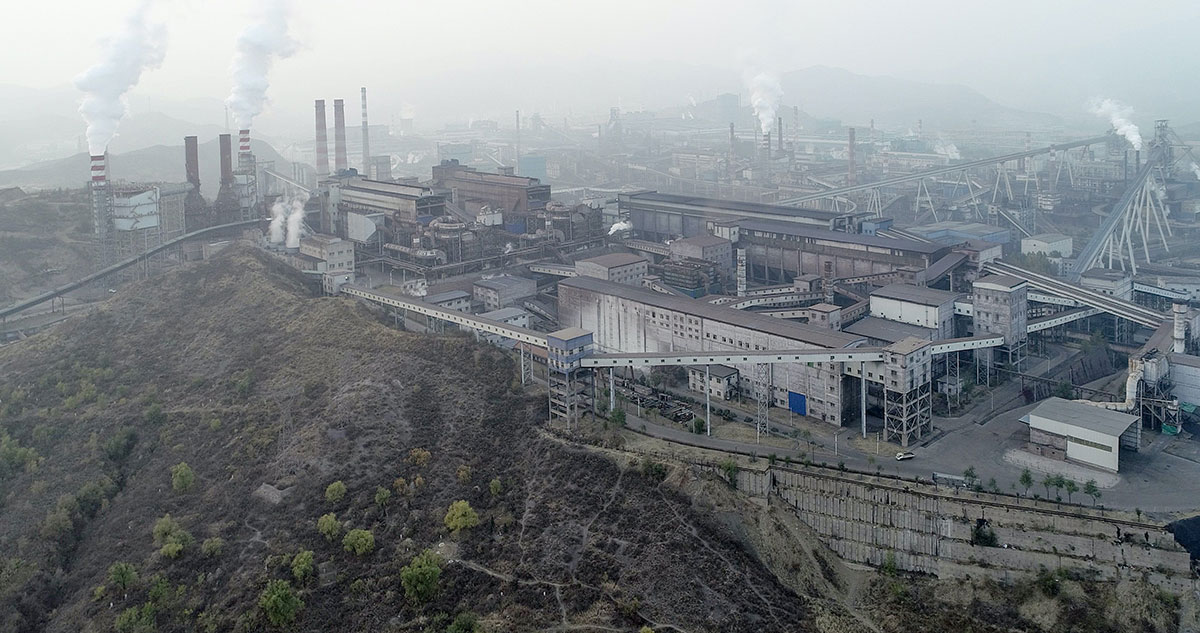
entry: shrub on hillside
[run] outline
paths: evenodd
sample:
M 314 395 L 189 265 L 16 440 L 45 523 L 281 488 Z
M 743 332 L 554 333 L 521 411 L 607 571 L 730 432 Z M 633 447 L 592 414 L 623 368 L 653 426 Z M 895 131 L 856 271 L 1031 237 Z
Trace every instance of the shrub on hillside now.
M 280 627 L 288 625 L 294 622 L 300 610 L 304 608 L 304 603 L 296 594 L 287 580 L 271 580 L 260 596 L 259 605 L 269 621 L 273 626 Z
M 319 517 L 317 523 L 318 531 L 330 542 L 336 539 L 342 533 L 342 525 L 334 513 L 328 513 Z
M 194 474 L 192 470 L 185 461 L 178 464 L 170 468 L 171 475 L 172 489 L 178 493 L 183 493 L 188 491 L 192 488 L 194 481 Z
M 427 549 L 416 556 L 410 563 L 401 569 L 401 582 L 408 600 L 413 603 L 419 605 L 426 603 L 437 594 L 442 562 L 439 556 L 431 550 Z
M 458 500 L 451 504 L 445 516 L 444 521 L 446 527 L 455 535 L 459 534 L 462 530 L 474 527 L 479 524 L 479 518 L 477 514 L 466 500 Z
M 359 529 L 355 529 L 348 532 L 343 539 L 343 546 L 345 550 L 354 554 L 360 556 L 370 553 L 374 548 L 374 539 L 373 535 L 369 530 Z
M 345 496 L 347 489 L 344 483 L 339 480 L 328 485 L 325 491 L 325 498 L 327 502 L 336 503 L 342 500 Z

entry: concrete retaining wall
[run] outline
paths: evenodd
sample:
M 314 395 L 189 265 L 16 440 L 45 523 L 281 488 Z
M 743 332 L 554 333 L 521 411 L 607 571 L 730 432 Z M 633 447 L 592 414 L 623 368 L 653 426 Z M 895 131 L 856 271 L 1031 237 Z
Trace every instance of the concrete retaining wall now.
M 827 545 L 846 560 L 878 566 L 883 564 L 890 552 L 898 568 L 946 577 L 983 576 L 1004 579 L 1013 574 L 1035 573 L 1041 568 L 1089 571 L 1102 580 L 1141 576 L 1168 590 L 1178 592 L 1196 589 L 1189 555 L 1161 525 L 1119 518 L 1114 513 L 987 493 L 979 493 L 819 468 L 798 469 L 771 467 L 763 471 L 741 470 L 738 475 L 737 489 L 757 497 L 783 501 L 822 538 Z M 995 534 L 997 547 L 972 544 L 977 524 Z

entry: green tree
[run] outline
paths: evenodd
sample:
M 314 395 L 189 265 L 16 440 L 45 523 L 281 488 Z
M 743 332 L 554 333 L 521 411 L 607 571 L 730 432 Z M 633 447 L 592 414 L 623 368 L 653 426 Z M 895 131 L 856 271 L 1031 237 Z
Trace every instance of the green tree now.
M 727 458 L 718 465 L 730 486 L 736 487 L 737 475 L 739 468 L 736 462 L 731 458 Z
M 1019 480 L 1019 482 L 1023 487 L 1026 495 L 1028 495 L 1029 488 L 1035 483 L 1031 472 L 1028 468 L 1024 468 L 1021 473 Z
M 128 594 L 128 589 L 135 585 L 138 579 L 138 574 L 135 567 L 131 563 L 123 562 L 118 562 L 110 566 L 108 570 L 108 577 L 113 586 L 124 594 Z
M 1049 488 L 1054 485 L 1055 481 L 1056 481 L 1054 475 L 1046 474 L 1042 479 L 1040 483 L 1043 485 L 1046 493 L 1046 498 L 1049 499 Z
M 299 583 L 303 583 L 312 575 L 314 568 L 314 552 L 310 550 L 303 550 L 295 555 L 291 564 L 291 570 L 295 579 Z
M 1056 474 L 1050 479 L 1052 480 L 1050 485 L 1056 489 L 1056 496 L 1060 502 L 1061 500 L 1061 492 L 1066 484 L 1066 478 L 1061 474 Z
M 297 595 L 288 581 L 276 579 L 269 582 L 259 599 L 259 605 L 271 624 L 277 627 L 287 626 L 294 622 L 300 610 L 304 609 L 304 603 Z
M 340 501 L 345 497 L 347 490 L 346 486 L 342 481 L 338 480 L 328 485 L 325 491 L 325 498 L 328 503 L 336 503 Z
M 447 628 L 445 633 L 475 633 L 480 630 L 477 618 L 472 614 L 468 612 L 464 612 L 458 614 Z
M 444 518 L 445 525 L 454 535 L 458 535 L 462 530 L 474 527 L 479 524 L 479 517 L 475 511 L 466 500 L 458 500 L 451 504 Z
M 225 543 L 224 539 L 214 536 L 204 540 L 201 545 L 201 552 L 205 557 L 214 558 L 220 556 L 223 551 Z
M 466 465 L 461 465 L 457 468 L 456 475 L 458 482 L 465 485 L 470 483 L 472 476 L 472 470 L 470 466 Z
M 964 471 L 963 476 L 969 486 L 974 486 L 978 478 L 975 470 L 973 466 L 970 466 Z
M 155 522 L 152 531 L 154 545 L 160 547 L 160 554 L 171 559 L 178 557 L 186 547 L 194 542 L 192 535 L 187 531 L 167 513 Z
M 1068 502 L 1071 503 L 1072 499 L 1072 495 L 1080 489 L 1076 482 L 1072 479 L 1067 478 L 1064 482 L 1064 488 L 1068 495 Z
M 187 492 L 192 488 L 194 481 L 194 474 L 192 470 L 186 462 L 181 462 L 170 468 L 171 475 L 172 489 L 178 493 L 183 493 Z
M 410 450 L 409 459 L 412 464 L 418 467 L 423 467 L 428 463 L 431 457 L 430 451 L 420 448 L 414 448 Z
M 159 403 L 154 403 L 148 407 L 144 415 L 146 421 L 151 424 L 156 426 L 161 425 L 167 422 L 168 416 Z
M 343 548 L 347 551 L 359 556 L 367 554 L 373 551 L 374 547 L 374 536 L 369 530 L 361 529 L 355 529 L 349 531 L 343 539 Z
M 1083 492 L 1087 495 L 1093 498 L 1093 505 L 1095 506 L 1097 501 L 1102 495 L 1095 479 L 1089 479 L 1084 485 Z
M 401 569 L 401 581 L 407 599 L 414 604 L 421 605 L 429 601 L 437 594 L 442 562 L 439 556 L 431 550 L 426 549 L 414 557 L 412 561 Z
M 618 427 L 623 427 L 626 423 L 626 412 L 622 409 L 618 409 L 613 412 L 610 418 L 613 423 Z
M 335 513 L 328 513 L 319 517 L 317 523 L 318 531 L 330 542 L 336 539 L 342 533 L 342 524 L 337 518 Z
M 500 495 L 502 491 L 502 484 L 500 479 L 497 477 L 492 479 L 489 483 L 489 489 L 490 493 L 494 498 Z
M 388 488 L 381 486 L 377 486 L 377 489 L 374 498 L 376 505 L 381 508 L 385 508 L 389 501 L 391 496 L 391 492 Z

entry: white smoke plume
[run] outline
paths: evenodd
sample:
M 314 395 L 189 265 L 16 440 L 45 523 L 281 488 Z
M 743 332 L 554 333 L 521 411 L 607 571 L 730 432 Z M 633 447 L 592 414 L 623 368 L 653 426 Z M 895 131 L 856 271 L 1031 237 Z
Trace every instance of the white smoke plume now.
M 305 218 L 304 211 L 304 207 L 309 197 L 306 194 L 299 197 L 293 198 L 289 201 L 290 212 L 286 219 L 287 234 L 286 237 L 286 246 L 289 248 L 298 248 L 302 235 L 302 226 Z
M 268 74 L 276 59 L 287 58 L 296 52 L 297 44 L 288 34 L 289 3 L 285 0 L 269 0 L 262 5 L 260 15 L 239 34 L 231 67 L 233 86 L 226 103 L 240 128 L 249 129 L 254 118 L 262 112 L 267 102 Z
M 276 244 L 284 243 L 284 232 L 287 215 L 287 210 L 284 205 L 282 199 L 277 199 L 271 208 L 272 218 L 269 227 L 269 238 L 271 243 Z
M 768 134 L 773 126 L 783 93 L 779 78 L 772 72 L 764 70 L 748 70 L 743 76 L 744 83 L 751 94 L 751 104 L 759 121 L 762 134 Z
M 944 155 L 953 160 L 957 160 L 961 159 L 961 153 L 955 144 L 944 140 L 943 138 L 939 137 L 934 144 L 934 149 L 935 153 Z
M 1115 131 L 1122 136 L 1132 145 L 1134 150 L 1141 150 L 1143 146 L 1143 141 L 1138 127 L 1130 119 L 1133 113 L 1132 108 L 1112 99 L 1107 98 L 1092 104 L 1091 108 L 1092 114 L 1108 119 Z
M 139 80 L 144 71 L 156 68 L 163 62 L 166 46 L 166 32 L 163 25 L 148 23 L 151 1 L 143 0 L 126 19 L 123 29 L 105 42 L 105 49 L 100 60 L 75 78 L 74 86 L 85 94 L 78 110 L 87 123 L 86 136 L 90 153 L 97 156 L 104 153 L 126 111 L 124 96 Z
M 609 230 L 608 235 L 613 235 L 621 231 L 627 231 L 632 229 L 633 227 L 632 223 L 628 221 L 620 221 L 615 223 L 611 226 Z

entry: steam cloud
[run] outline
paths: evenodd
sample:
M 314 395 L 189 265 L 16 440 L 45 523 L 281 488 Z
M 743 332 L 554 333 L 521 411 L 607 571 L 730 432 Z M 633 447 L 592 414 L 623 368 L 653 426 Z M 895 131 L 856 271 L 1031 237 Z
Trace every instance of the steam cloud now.
M 254 118 L 262 112 L 267 102 L 268 74 L 275 60 L 289 57 L 296 52 L 297 44 L 288 34 L 289 3 L 284 0 L 268 0 L 263 6 L 257 21 L 248 25 L 239 35 L 231 68 L 233 87 L 226 102 L 240 128 L 249 129 Z
M 298 248 L 302 235 L 302 227 L 304 220 L 304 206 L 308 199 L 307 193 L 301 196 L 293 198 L 289 201 L 288 205 L 290 212 L 286 219 L 286 226 L 287 230 L 286 241 L 287 248 Z
M 284 242 L 284 231 L 287 214 L 288 213 L 281 199 L 277 199 L 271 208 L 272 218 L 269 227 L 270 242 L 274 244 L 279 244 Z
M 783 92 L 779 79 L 772 71 L 754 71 L 746 71 L 743 78 L 746 85 L 751 94 L 751 104 L 759 121 L 762 134 L 768 134 L 774 123 Z
M 120 121 L 126 113 L 124 95 L 137 84 L 144 71 L 156 68 L 163 62 L 166 46 L 166 31 L 162 24 L 149 24 L 147 18 L 152 3 L 148 0 L 142 0 L 127 18 L 122 30 L 106 42 L 106 47 L 100 60 L 74 79 L 75 87 L 85 94 L 78 111 L 87 123 L 86 135 L 90 153 L 94 155 L 103 154 L 116 132 Z
M 633 227 L 632 223 L 628 221 L 619 221 L 611 226 L 609 230 L 608 235 L 613 235 L 621 231 L 627 231 L 632 229 Z
M 953 160 L 957 160 L 961 159 L 961 155 L 955 143 L 945 141 L 944 139 L 939 137 L 934 144 L 934 149 L 935 153 L 944 155 Z
M 1132 145 L 1134 150 L 1142 150 L 1143 142 L 1139 129 L 1129 118 L 1133 113 L 1132 108 L 1112 99 L 1106 98 L 1092 105 L 1091 110 L 1093 114 L 1108 119 L 1115 131 L 1122 136 Z

